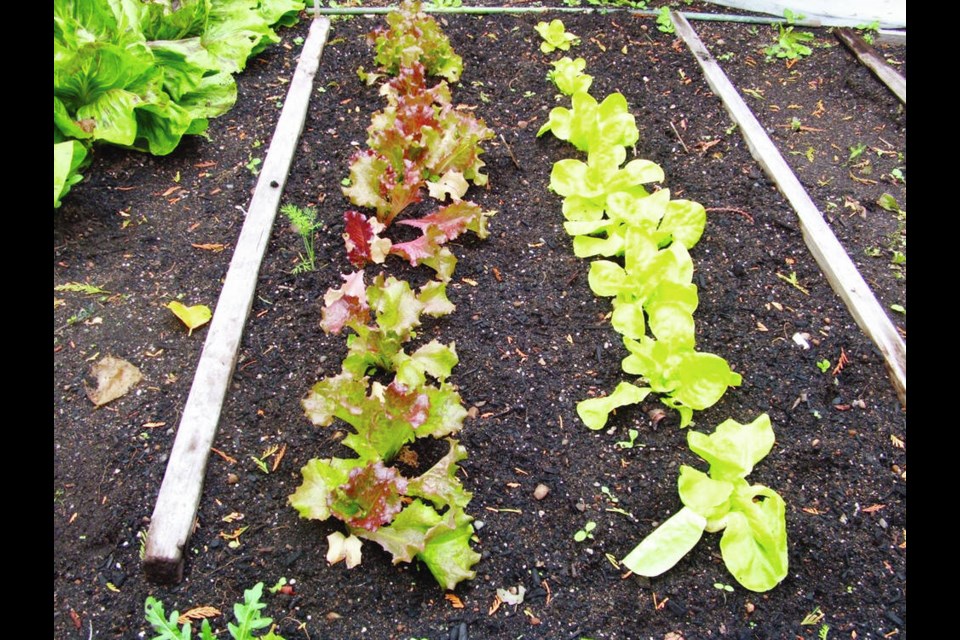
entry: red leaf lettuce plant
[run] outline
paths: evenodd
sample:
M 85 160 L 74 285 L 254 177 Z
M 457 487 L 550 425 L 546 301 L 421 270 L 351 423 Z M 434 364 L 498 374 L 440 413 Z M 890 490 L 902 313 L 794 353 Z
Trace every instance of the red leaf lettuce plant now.
M 469 546 L 473 518 L 463 511 L 471 497 L 456 477 L 457 463 L 466 457 L 466 451 L 452 436 L 460 430 L 466 414 L 455 388 L 446 381 L 458 359 L 454 344 L 444 345 L 434 340 L 407 354 L 403 345 L 415 338 L 422 314 L 437 317 L 448 314 L 455 308 L 446 297 L 445 284 L 433 280 L 415 293 L 405 281 L 379 275 L 371 286 L 363 286 L 363 271 L 346 276 L 344 286 L 327 292 L 322 324 L 326 332 L 339 333 L 345 328 L 353 330 L 340 374 L 319 380 L 302 402 L 307 415 L 316 426 L 330 426 L 337 417 L 354 429 L 341 442 L 356 455 L 351 458 L 312 459 L 302 470 L 304 482 L 289 499 L 303 518 L 325 520 L 332 516 L 344 522 L 352 536 L 374 541 L 393 554 L 394 562 L 422 560 L 440 584 L 448 589 L 475 575 L 471 568 L 480 558 Z M 437 463 L 419 477 L 407 478 L 391 465 L 404 445 L 427 436 L 447 439 L 450 451 Z M 393 375 L 389 383 L 377 381 Z
M 468 230 L 485 238 L 488 212 L 462 198 L 471 182 L 486 185 L 478 142 L 493 136 L 483 123 L 452 105 L 446 81 L 429 88 L 424 79 L 428 70 L 458 79 L 461 64 L 431 18 L 419 14 L 419 3 L 406 3 L 387 19 L 392 28 L 373 32 L 378 64 L 396 76 L 381 88 L 389 107 L 374 115 L 368 131 L 368 149 L 353 156 L 346 195 L 356 205 L 376 209 L 371 217 L 356 211 L 345 212 L 345 240 L 349 261 L 359 269 L 370 262 L 381 264 L 390 253 L 432 267 L 439 277 L 414 292 L 407 282 L 381 274 L 367 287 L 362 269 L 344 277 L 344 286 L 327 291 L 321 326 L 328 334 L 351 330 L 340 373 L 318 381 L 301 403 L 314 425 L 329 426 L 338 418 L 353 429 L 342 441 L 355 457 L 313 459 L 302 469 L 303 483 L 289 499 L 304 518 L 325 520 L 332 516 L 344 522 L 350 537 L 337 532 L 329 536 L 328 562 L 345 560 L 349 568 L 360 562 L 360 539 L 374 541 L 392 554 L 395 563 L 422 560 L 442 587 L 452 590 L 461 580 L 474 578 L 473 565 L 481 558 L 470 546 L 473 518 L 464 511 L 471 497 L 455 475 L 467 453 L 455 438 L 467 414 L 455 387 L 446 381 L 458 361 L 455 346 L 433 340 L 408 353 L 404 346 L 415 339 L 422 313 L 437 318 L 455 310 L 444 290 L 457 260 L 444 244 Z M 423 437 L 444 438 L 450 449 L 440 460 L 420 476 L 408 477 L 394 464 L 404 447 Z M 380 235 L 408 206 L 421 201 L 423 187 L 436 199 L 453 201 L 419 218 L 396 221 L 420 229 L 420 238 L 398 244 Z
M 368 131 L 367 148 L 356 153 L 351 160 L 349 186 L 342 190 L 355 206 L 373 208 L 376 215 L 368 217 L 357 211 L 346 211 L 344 235 L 349 258 L 355 267 L 360 268 L 371 262 L 381 264 L 390 253 L 406 259 L 413 267 L 423 262 L 435 270 L 440 279 L 449 280 L 457 260 L 444 245 L 469 229 L 482 238 L 487 236 L 486 221 L 492 213 L 462 199 L 470 184 L 481 186 L 487 185 L 487 176 L 481 172 L 483 165 L 481 143 L 493 137 L 493 133 L 483 122 L 452 103 L 448 84 L 444 80 L 429 88 L 425 76 L 434 72 L 456 80 L 462 67 L 458 56 L 454 65 L 450 53 L 436 54 L 429 46 L 431 41 L 440 42 L 440 49 L 450 48 L 446 38 L 408 42 L 417 34 L 434 34 L 437 28 L 434 19 L 420 12 L 419 3 L 405 3 L 398 12 L 404 16 L 391 19 L 392 29 L 375 31 L 370 37 L 378 49 L 377 60 L 384 70 L 396 76 L 382 86 L 381 91 L 389 106 L 374 115 Z M 401 220 L 397 223 L 420 228 L 421 236 L 409 242 L 395 243 L 381 235 L 408 206 L 421 202 L 424 189 L 440 203 L 450 198 L 451 203 L 415 220 Z

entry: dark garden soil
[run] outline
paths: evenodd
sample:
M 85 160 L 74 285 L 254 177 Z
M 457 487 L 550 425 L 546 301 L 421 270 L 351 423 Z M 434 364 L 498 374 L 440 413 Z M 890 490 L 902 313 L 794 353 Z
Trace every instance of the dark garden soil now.
M 471 413 L 460 436 L 468 454 L 461 480 L 474 495 L 467 511 L 476 518 L 477 575 L 448 597 L 421 565 L 392 565 L 388 554 L 367 543 L 360 568 L 326 563 L 326 538 L 340 523 L 303 521 L 287 503 L 309 458 L 345 455 L 339 430 L 311 427 L 298 402 L 314 382 L 339 370 L 345 337 L 324 335 L 318 325 L 323 294 L 350 271 L 341 238 L 346 201 L 339 186 L 382 98 L 358 80 L 355 69 L 374 65 L 361 35 L 384 22 L 382 17 L 334 21 L 283 202 L 317 206 L 327 226 L 317 237 L 318 271 L 293 275 L 301 240 L 278 215 L 212 453 L 181 585 L 149 585 L 139 565 L 140 533 L 146 530 L 207 329 L 188 332 L 165 306 L 172 299 L 214 307 L 255 183 L 253 159 L 264 158 L 308 24 L 284 31 L 282 43 L 248 63 L 235 110 L 210 124 L 210 140 L 192 139 L 163 159 L 104 148 L 54 216 L 54 285 L 84 281 L 110 292 L 96 296 L 60 291 L 54 293 L 54 638 L 149 638 L 142 608 L 148 594 L 181 611 L 208 604 L 228 613 L 247 587 L 288 578 L 294 593 L 266 594 L 267 610 L 286 639 L 606 638 L 815 638 L 827 624 L 830 638 L 906 637 L 906 420 L 879 355 L 829 286 L 803 242 L 794 212 L 763 174 L 682 42 L 656 30 L 655 20 L 619 14 L 563 15 L 563 21 L 584 42 L 571 53 L 586 59 L 594 97 L 623 92 L 641 128 L 637 154 L 661 164 L 673 196 L 697 200 L 709 210 L 705 235 L 692 252 L 701 302 L 695 314 L 699 350 L 721 354 L 744 379 L 713 407 L 695 415 L 695 429 L 709 431 L 729 417 L 747 423 L 767 411 L 778 443 L 748 478 L 777 490 L 787 502 L 790 572 L 780 585 L 763 595 L 740 588 L 721 562 L 717 534 L 708 534 L 675 568 L 652 580 L 630 575 L 616 561 L 680 507 L 676 486 L 679 465 L 705 466 L 688 448 L 674 411 L 655 426 L 648 415 L 656 401 L 619 411 L 606 431 L 590 432 L 577 419 L 576 401 L 610 392 L 625 376 L 619 366 L 626 352 L 606 319 L 611 303 L 590 293 L 586 261 L 575 258 L 562 226 L 559 197 L 547 190 L 552 163 L 577 154 L 568 143 L 535 134 L 557 101 L 544 75 L 558 54 L 542 55 L 534 25 L 546 16 L 446 17 L 442 24 L 466 68 L 453 100 L 471 107 L 498 135 L 485 146 L 489 189 L 472 189 L 468 196 L 496 213 L 488 240 L 466 237 L 452 247 L 459 261 L 448 291 L 456 313 L 423 325 L 422 337 L 455 343 L 461 361 L 451 376 Z M 790 162 L 884 306 L 905 305 L 906 277 L 904 223 L 875 203 L 885 191 L 906 209 L 906 109 L 825 30 L 817 30 L 813 55 L 790 66 L 763 56 L 775 33 L 769 26 L 693 23 Z M 139 366 L 144 378 L 128 395 L 96 410 L 84 392 L 91 365 L 108 353 Z M 490 611 L 498 588 L 526 587 L 525 602 Z M 265 475 L 252 460 L 273 445 L 287 448 L 276 469 Z M 391 258 L 383 270 L 418 284 L 431 276 Z M 879 48 L 905 71 L 905 46 Z M 592 537 L 578 544 L 573 535 L 589 521 L 598 523 Z M 619 448 L 630 427 L 640 431 L 634 448 Z M 224 616 L 212 619 L 220 638 L 228 637 Z M 223 537 L 246 526 L 235 549 Z M 439 454 L 428 445 L 419 451 L 421 462 Z M 539 483 L 550 488 L 541 501 L 532 494 Z M 905 315 L 890 313 L 905 335 Z M 809 350 L 793 339 L 806 333 Z

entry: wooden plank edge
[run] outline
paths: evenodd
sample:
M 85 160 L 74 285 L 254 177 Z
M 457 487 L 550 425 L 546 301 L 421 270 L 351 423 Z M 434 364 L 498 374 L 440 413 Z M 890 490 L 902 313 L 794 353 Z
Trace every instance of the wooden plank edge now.
M 704 71 L 707 82 L 739 127 L 752 154 L 797 212 L 805 242 L 834 290 L 841 298 L 859 326 L 878 348 L 883 356 L 893 385 L 902 406 L 906 408 L 906 347 L 892 323 L 806 191 L 765 131 L 687 21 L 677 12 L 671 12 L 676 31 L 685 41 Z
M 237 358 L 237 353 L 244 327 L 252 305 L 259 270 L 272 229 L 280 199 L 304 124 L 320 59 L 329 31 L 330 19 L 319 17 L 313 20 L 288 92 L 229 267 L 185 406 L 152 516 L 142 564 L 147 580 L 158 583 L 177 583 L 183 578 L 183 553 L 193 529 L 200 500 L 209 452 L 215 437 L 222 407 Z
M 835 36 L 854 54 L 861 63 L 873 72 L 875 76 L 889 88 L 899 99 L 902 103 L 906 104 L 906 79 L 889 65 L 861 36 L 850 29 L 842 28 L 834 31 Z

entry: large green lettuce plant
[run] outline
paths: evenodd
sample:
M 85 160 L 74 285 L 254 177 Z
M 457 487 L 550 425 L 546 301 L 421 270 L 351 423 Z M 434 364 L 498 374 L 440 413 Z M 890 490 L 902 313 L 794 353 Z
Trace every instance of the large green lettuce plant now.
M 77 143 L 88 150 L 96 143 L 106 143 L 165 156 L 175 149 L 184 135 L 205 133 L 208 119 L 228 112 L 237 98 L 233 75 L 243 69 L 248 58 L 280 39 L 270 26 L 277 23 L 290 24 L 304 4 L 299 0 L 157 0 L 149 3 L 136 0 L 54 0 L 54 204 L 55 208 L 84 165 Z M 68 147 L 55 146 L 68 141 L 76 141 Z

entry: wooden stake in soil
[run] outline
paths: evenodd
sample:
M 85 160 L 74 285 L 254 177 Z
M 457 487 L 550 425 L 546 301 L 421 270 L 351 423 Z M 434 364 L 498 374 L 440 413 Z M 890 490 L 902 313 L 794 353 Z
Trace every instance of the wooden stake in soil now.
M 906 79 L 896 71 L 870 46 L 857 34 L 849 29 L 838 29 L 834 32 L 838 39 L 857 56 L 858 60 L 868 68 L 899 98 L 902 103 L 906 104 Z
M 177 583 L 183 578 L 183 553 L 193 528 L 199 504 L 208 456 L 215 436 L 223 403 L 236 361 L 239 344 L 252 304 L 258 273 L 267 245 L 283 189 L 303 126 L 320 58 L 329 30 L 329 19 L 316 17 L 312 23 L 244 222 L 215 311 L 181 420 L 154 510 L 146 543 L 143 567 L 148 580 L 161 583 Z
M 707 82 L 741 130 L 753 156 L 797 212 L 805 242 L 833 288 L 843 301 L 862 330 L 879 348 L 885 359 L 888 371 L 901 404 L 906 407 L 906 347 L 890 320 L 808 194 L 765 131 L 692 28 L 680 13 L 673 11 L 671 15 L 677 32 L 683 38 L 703 69 Z

